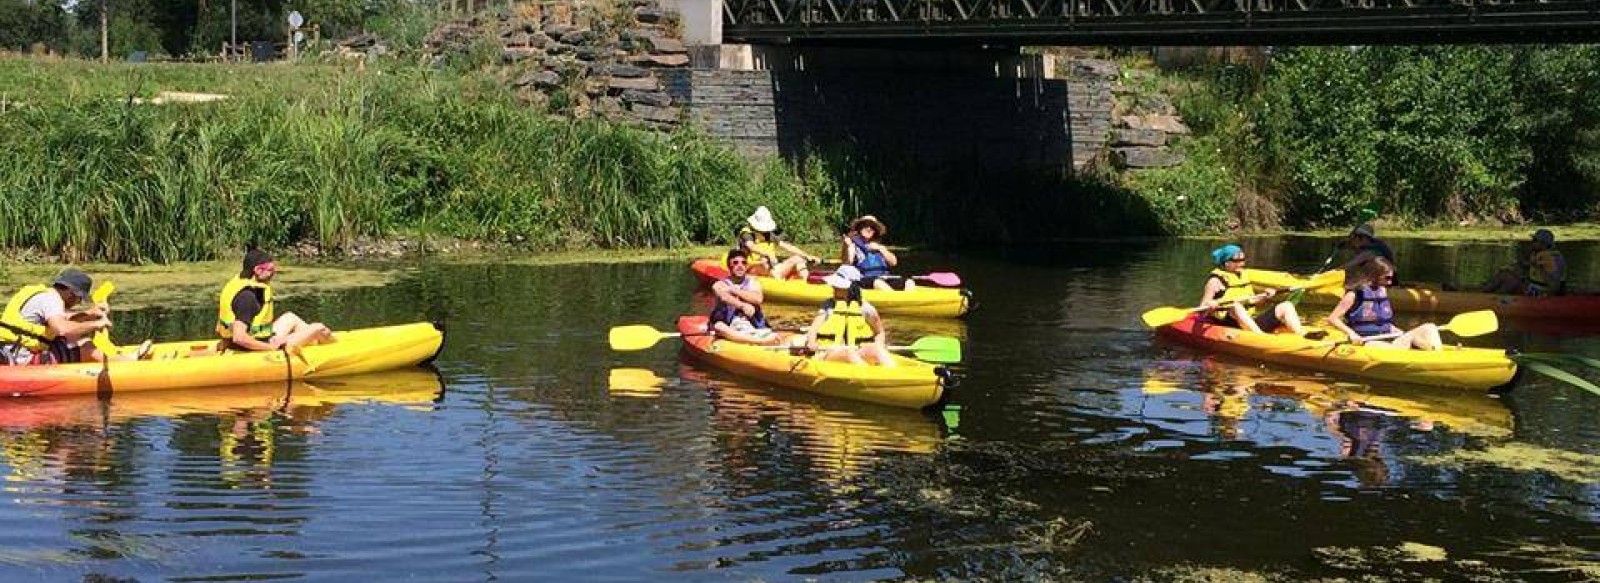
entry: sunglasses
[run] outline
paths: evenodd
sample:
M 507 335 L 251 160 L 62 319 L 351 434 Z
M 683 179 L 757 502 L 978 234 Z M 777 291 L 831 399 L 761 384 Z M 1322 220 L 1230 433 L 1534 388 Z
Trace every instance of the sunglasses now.
M 747 265 L 747 260 L 732 260 L 727 263 L 731 266 L 738 265 Z
M 1242 256 L 1237 256 L 1239 257 L 1234 257 L 1227 260 L 1229 262 L 1245 262 L 1246 258 Z

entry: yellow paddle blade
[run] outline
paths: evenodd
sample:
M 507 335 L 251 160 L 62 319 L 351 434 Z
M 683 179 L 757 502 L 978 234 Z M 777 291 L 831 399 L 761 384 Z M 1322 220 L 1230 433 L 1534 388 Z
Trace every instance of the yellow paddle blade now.
M 609 331 L 608 340 L 611 349 L 622 351 L 640 350 L 655 346 L 665 335 L 650 325 L 640 324 L 614 327 Z
M 104 304 L 108 299 L 116 290 L 115 282 L 105 281 L 92 292 L 90 299 L 95 304 Z
M 1192 309 L 1169 307 L 1154 308 L 1142 314 L 1141 319 L 1146 326 L 1152 328 L 1156 328 L 1178 322 L 1190 316 L 1195 311 Z
M 93 344 L 100 353 L 106 356 L 118 356 L 119 350 L 106 331 L 102 330 L 93 335 L 91 339 Z M 114 282 L 104 281 L 91 294 L 91 303 L 98 306 L 106 303 L 110 297 L 116 290 Z
M 1496 314 L 1491 310 L 1481 310 L 1455 315 L 1444 327 L 1458 336 L 1467 337 L 1478 336 L 1496 331 L 1498 327 L 1498 320 Z

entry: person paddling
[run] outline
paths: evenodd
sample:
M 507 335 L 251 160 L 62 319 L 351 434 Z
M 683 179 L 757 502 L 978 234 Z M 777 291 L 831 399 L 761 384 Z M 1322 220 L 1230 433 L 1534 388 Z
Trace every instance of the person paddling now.
M 108 304 L 94 305 L 83 311 L 73 312 L 69 310 L 89 299 L 93 279 L 77 269 L 67 268 L 49 285 L 32 285 L 24 287 L 14 294 L 0 315 L 0 364 L 20 365 L 29 364 L 58 364 L 100 361 L 105 357 L 91 341 L 94 334 L 111 328 Z M 117 360 L 141 359 L 149 352 L 151 343 L 147 341 L 132 354 L 120 356 Z
M 895 254 L 879 241 L 887 232 L 886 226 L 873 215 L 865 215 L 852 221 L 844 238 L 842 246 L 841 257 L 845 264 L 855 266 L 862 275 L 860 286 L 882 290 L 894 290 L 888 279 L 898 279 L 902 284 L 901 288 L 906 290 L 915 289 L 915 282 L 909 278 L 888 278 L 891 269 L 898 265 L 898 260 Z
M 1426 350 L 1439 350 L 1443 345 L 1438 327 L 1430 323 L 1421 325 L 1409 331 L 1404 331 L 1393 323 L 1394 310 L 1388 297 L 1388 283 L 1393 275 L 1393 267 L 1386 258 L 1378 257 L 1363 265 L 1353 280 L 1347 283 L 1345 292 L 1328 317 L 1329 324 L 1346 334 L 1353 344 L 1382 347 L 1411 348 Z M 1367 340 L 1368 337 L 1400 332 L 1398 337 L 1391 340 Z
M 1360 271 L 1363 265 L 1377 258 L 1384 258 L 1392 268 L 1396 263 L 1395 256 L 1390 246 L 1384 241 L 1376 236 L 1375 229 L 1371 224 L 1363 223 L 1354 228 L 1349 235 L 1346 246 L 1353 251 L 1353 256 L 1340 267 L 1346 274 L 1347 281 Z M 1390 285 L 1399 285 L 1397 277 Z
M 222 350 L 269 351 L 290 347 L 334 341 L 333 333 L 322 323 L 308 323 L 292 312 L 275 317 L 273 291 L 270 282 L 277 271 L 277 265 L 266 252 L 252 248 L 244 256 L 240 274 L 226 283 L 219 294 L 216 332 L 223 340 Z
M 751 259 L 750 273 L 754 275 L 765 275 L 778 279 L 786 279 L 794 275 L 803 280 L 809 276 L 808 263 L 820 263 L 821 259 L 808 253 L 785 240 L 769 209 L 760 205 L 738 230 L 736 234 L 736 248 L 746 251 Z M 778 253 L 780 249 L 792 255 L 786 259 L 780 260 Z
M 1485 293 L 1508 294 L 1519 294 L 1531 296 L 1562 295 L 1566 293 L 1567 270 L 1564 256 L 1555 247 L 1555 235 L 1549 229 L 1537 229 L 1531 237 L 1532 250 L 1526 260 L 1502 270 L 1492 279 L 1479 289 Z
M 764 296 L 759 283 L 752 277 L 748 277 L 749 254 L 740 248 L 728 252 L 726 263 L 730 276 L 714 283 L 712 289 L 716 302 L 708 318 L 711 331 L 721 338 L 743 343 L 769 345 L 778 343 L 780 339 L 771 329 L 762 311 Z
M 833 289 L 833 297 L 824 302 L 804 338 L 805 348 L 823 360 L 893 367 L 895 363 L 886 347 L 887 331 L 877 310 L 870 304 L 861 299 L 859 281 L 862 275 L 855 266 L 843 265 L 823 280 Z
M 1252 284 L 1244 272 L 1246 257 L 1241 247 L 1234 244 L 1228 244 L 1214 250 L 1211 255 L 1215 267 L 1207 276 L 1200 305 L 1211 309 L 1209 317 L 1216 322 L 1258 333 L 1274 333 L 1280 326 L 1286 327 L 1294 334 L 1303 336 L 1307 334 L 1293 303 L 1285 301 L 1272 305 L 1270 309 L 1262 311 L 1258 309 L 1260 303 L 1276 294 L 1275 290 L 1265 289 L 1259 298 L 1253 290 Z

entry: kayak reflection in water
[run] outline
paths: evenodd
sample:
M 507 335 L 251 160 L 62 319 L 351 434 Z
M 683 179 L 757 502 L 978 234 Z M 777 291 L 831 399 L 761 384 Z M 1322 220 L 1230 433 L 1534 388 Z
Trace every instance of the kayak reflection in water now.
M 1410 348 L 1425 350 L 1440 350 L 1442 343 L 1438 327 L 1432 323 L 1423 324 L 1409 331 L 1405 331 L 1393 324 L 1394 311 L 1388 296 L 1388 288 L 1393 276 L 1393 267 L 1387 260 L 1380 257 L 1363 264 L 1328 317 L 1329 324 L 1345 333 L 1353 344 L 1383 347 Z M 1364 337 L 1398 333 L 1393 340 L 1368 340 Z
M 1295 334 L 1303 337 L 1307 333 L 1293 304 L 1287 301 L 1272 305 L 1270 310 L 1261 311 L 1257 305 L 1274 294 L 1274 290 L 1264 290 L 1261 296 L 1254 295 L 1252 284 L 1244 272 L 1246 258 L 1242 248 L 1234 244 L 1227 244 L 1213 251 L 1211 255 L 1215 267 L 1208 275 L 1203 291 L 1201 306 L 1215 309 L 1210 312 L 1211 319 L 1219 323 L 1258 333 L 1274 333 L 1281 327 L 1285 327 Z
M 877 310 L 861 298 L 860 273 L 854 266 L 844 265 L 823 280 L 833 288 L 833 298 L 825 301 L 804 337 L 805 349 L 825 360 L 893 367 L 894 361 L 886 347 L 887 331 Z
M 308 323 L 292 312 L 275 317 L 271 280 L 277 271 L 277 265 L 267 253 L 258 249 L 251 249 L 245 254 L 239 276 L 228 281 L 219 294 L 218 319 L 216 329 L 225 350 L 262 351 L 278 350 L 282 348 L 330 342 L 334 340 L 331 330 L 322 323 Z
M 748 277 L 749 259 L 748 253 L 741 249 L 734 249 L 727 254 L 726 263 L 729 276 L 714 283 L 712 287 L 716 302 L 708 318 L 710 329 L 720 338 L 742 343 L 768 345 L 776 344 L 781 340 L 771 329 L 761 308 L 764 298 L 760 284 L 752 277 Z

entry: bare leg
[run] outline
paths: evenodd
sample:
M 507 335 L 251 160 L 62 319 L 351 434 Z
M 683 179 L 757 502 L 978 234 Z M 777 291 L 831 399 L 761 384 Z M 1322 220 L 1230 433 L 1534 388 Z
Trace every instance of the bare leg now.
M 1394 346 L 1414 348 L 1421 350 L 1440 350 L 1443 343 L 1437 326 L 1430 323 L 1420 325 L 1402 335 L 1394 341 Z
M 916 289 L 917 285 L 915 280 L 909 277 L 906 277 L 902 289 L 908 291 Z
M 771 277 L 778 279 L 787 279 L 792 275 L 796 275 L 802 279 L 807 278 L 809 274 L 806 265 L 806 258 L 798 256 L 792 256 L 781 262 L 771 270 Z
M 886 291 L 893 291 L 894 289 L 885 278 L 876 278 L 873 283 L 873 288 L 877 290 Z
M 855 349 L 848 347 L 836 347 L 827 350 L 823 357 L 825 361 L 842 362 L 856 364 L 865 364 L 865 362 Z
M 1296 335 L 1302 336 L 1306 334 L 1306 330 L 1303 325 L 1295 307 L 1292 303 L 1286 301 L 1278 303 L 1273 309 L 1274 314 L 1279 322 L 1286 326 Z
M 740 343 L 758 345 L 777 345 L 781 339 L 775 334 L 768 333 L 764 335 L 738 330 L 723 322 L 716 322 L 711 326 L 717 337 Z
M 1262 332 L 1259 326 L 1249 314 L 1246 308 L 1240 304 L 1236 304 L 1229 310 L 1234 319 L 1242 329 L 1258 333 Z
M 273 324 L 273 339 L 284 339 L 283 346 L 299 346 L 330 342 L 334 340 L 331 330 L 321 323 L 308 323 L 292 312 L 288 312 L 279 317 Z
M 862 347 L 859 351 L 866 361 L 878 366 L 885 367 L 892 367 L 897 366 L 887 349 L 880 345 L 874 344 L 870 344 Z

